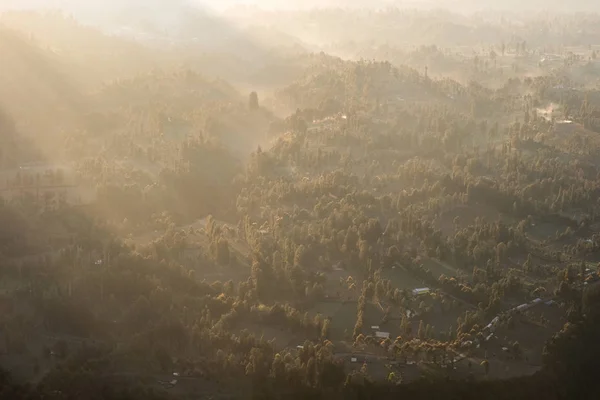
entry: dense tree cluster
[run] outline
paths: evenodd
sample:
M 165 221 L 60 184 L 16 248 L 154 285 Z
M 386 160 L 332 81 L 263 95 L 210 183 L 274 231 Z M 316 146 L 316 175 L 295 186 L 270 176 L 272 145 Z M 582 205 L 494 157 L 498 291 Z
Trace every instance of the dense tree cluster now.
M 574 16 L 517 25 L 504 21 L 496 29 L 511 36 L 464 54 L 441 45 L 404 49 L 401 34 L 385 46 L 362 49 L 370 61 L 352 61 L 324 54 L 261 52 L 260 62 L 232 62 L 228 54 L 207 53 L 175 66 L 173 59 L 189 52 L 188 44 L 155 53 L 55 15 L 10 14 L 2 24 L 39 34 L 51 22 L 96 44 L 98 55 L 73 51 L 77 38 L 25 35 L 0 27 L 0 49 L 21 88 L 0 76 L 0 160 L 3 200 L 0 205 L 0 312 L 0 359 L 22 359 L 23 370 L 0 374 L 0 397 L 15 399 L 167 399 L 201 390 L 235 398 L 451 398 L 594 398 L 598 327 L 597 294 L 600 205 L 598 142 L 600 96 L 581 83 L 592 71 L 595 53 L 561 51 L 561 65 L 553 69 L 537 59 L 552 50 L 546 36 L 572 43 L 598 35 L 595 16 L 574 27 Z M 337 37 L 337 20 L 365 29 L 376 21 L 387 33 L 438 27 L 428 34 L 438 38 L 446 32 L 466 43 L 491 26 L 489 20 L 476 25 L 468 38 L 451 26 L 473 25 L 468 17 L 448 26 L 447 16 L 389 10 L 364 15 L 350 11 L 314 11 L 310 20 L 328 26 L 323 35 Z M 496 382 L 502 360 L 529 367 L 530 344 L 509 334 L 527 324 L 545 331 L 559 326 L 546 345 L 538 374 Z M 216 64 L 236 78 L 256 76 L 243 95 L 227 81 L 207 77 Z M 148 61 L 147 69 L 114 56 L 130 51 Z M 31 133 L 47 125 L 48 133 L 33 146 Z M 261 79 L 277 87 L 271 97 L 259 90 Z M 493 338 L 506 330 L 505 349 L 494 348 Z M 107 72 L 77 67 L 99 63 L 105 57 Z M 550 315 L 528 311 L 530 305 L 543 303 Z M 359 50 L 375 30 L 353 44 L 337 43 Z M 33 160 L 49 163 L 44 172 L 30 167 Z M 30 100 L 22 100 L 28 88 L 36 89 Z M 42 80 L 28 83 L 29 74 Z

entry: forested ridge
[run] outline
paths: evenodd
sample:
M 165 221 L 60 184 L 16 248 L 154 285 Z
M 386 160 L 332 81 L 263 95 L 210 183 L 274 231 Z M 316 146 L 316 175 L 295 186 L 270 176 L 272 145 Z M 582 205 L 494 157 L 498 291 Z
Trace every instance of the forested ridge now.
M 313 11 L 315 26 L 332 28 L 319 45 L 302 37 L 303 48 L 282 47 L 281 41 L 254 43 L 243 53 L 234 50 L 254 39 L 232 35 L 219 51 L 186 37 L 167 45 L 108 34 L 58 13 L 10 12 L 0 18 L 0 310 L 0 398 L 13 399 L 353 399 L 398 398 L 429 399 L 596 399 L 600 392 L 594 375 L 598 357 L 600 242 L 600 123 L 594 15 L 536 17 L 509 36 L 511 23 L 480 22 L 477 29 L 490 34 L 478 44 L 451 37 L 407 47 L 384 29 L 406 19 L 472 29 L 473 18 L 440 12 L 390 10 L 364 14 L 342 9 Z M 338 41 L 333 31 L 347 26 L 353 21 L 361 40 Z M 566 40 L 550 46 L 537 37 L 540 24 Z M 292 38 L 299 28 L 272 25 Z M 283 14 L 300 25 L 305 12 Z M 198 34 L 191 22 L 186 33 Z M 372 38 L 372 25 L 382 27 Z M 263 13 L 265 20 L 281 14 Z

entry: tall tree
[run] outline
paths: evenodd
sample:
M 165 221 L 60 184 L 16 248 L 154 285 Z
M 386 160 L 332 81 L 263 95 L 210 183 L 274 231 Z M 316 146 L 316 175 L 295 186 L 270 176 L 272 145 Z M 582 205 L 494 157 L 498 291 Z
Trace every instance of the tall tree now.
M 251 110 L 255 110 L 259 109 L 259 102 L 257 93 L 254 91 L 252 91 L 249 96 L 249 109 Z

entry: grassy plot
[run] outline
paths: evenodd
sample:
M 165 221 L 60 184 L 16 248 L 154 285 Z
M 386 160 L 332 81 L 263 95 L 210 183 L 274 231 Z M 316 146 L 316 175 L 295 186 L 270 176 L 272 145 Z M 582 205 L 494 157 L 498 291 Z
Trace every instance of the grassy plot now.
M 386 268 L 381 271 L 381 278 L 390 280 L 393 287 L 400 289 L 408 290 L 412 290 L 416 288 L 424 287 L 428 286 L 424 281 L 413 276 L 412 274 L 401 267 L 397 267 L 393 268 Z
M 325 301 L 316 304 L 309 312 L 309 314 L 313 315 L 321 314 L 325 318 L 331 318 L 329 333 L 329 340 L 336 341 L 350 340 L 356 320 L 357 312 L 357 302 Z
M 564 232 L 566 228 L 566 226 L 562 224 L 558 224 L 553 222 L 539 222 L 532 226 L 527 230 L 527 236 L 533 239 L 541 241 L 550 240 L 556 239 L 557 233 L 560 234 Z
M 441 275 L 445 275 L 447 277 L 455 277 L 462 276 L 466 275 L 466 272 L 455 267 L 449 264 L 439 260 L 429 258 L 423 260 L 423 265 L 432 272 L 434 277 L 439 278 Z

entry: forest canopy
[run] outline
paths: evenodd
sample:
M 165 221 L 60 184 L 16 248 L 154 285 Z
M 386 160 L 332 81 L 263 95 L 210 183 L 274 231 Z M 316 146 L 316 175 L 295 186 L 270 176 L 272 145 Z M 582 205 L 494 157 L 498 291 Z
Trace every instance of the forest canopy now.
M 355 399 L 388 398 L 441 399 L 596 399 L 600 393 L 594 367 L 599 354 L 600 176 L 599 16 L 594 13 L 522 13 L 483 11 L 476 13 L 443 10 L 361 7 L 284 10 L 235 7 L 221 13 L 173 2 L 171 8 L 127 3 L 132 19 L 108 2 L 101 17 L 64 2 L 62 11 L 0 11 L 0 399 Z

